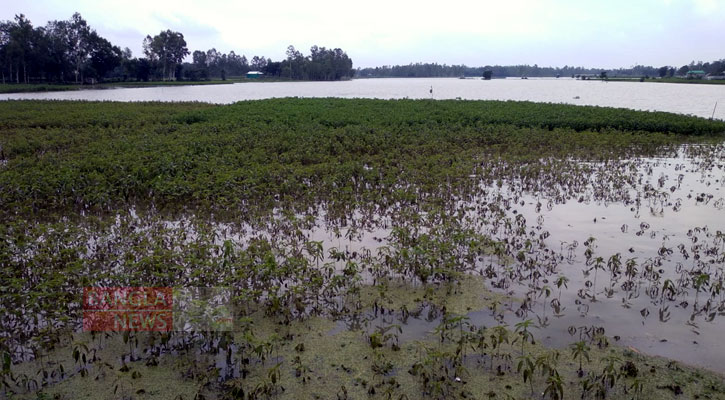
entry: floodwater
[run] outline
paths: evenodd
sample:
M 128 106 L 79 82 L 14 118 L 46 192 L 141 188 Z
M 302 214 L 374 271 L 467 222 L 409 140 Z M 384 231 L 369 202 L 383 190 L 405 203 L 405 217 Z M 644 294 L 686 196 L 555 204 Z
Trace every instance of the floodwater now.
M 725 313 L 721 309 L 710 322 L 705 315 L 692 316 L 697 292 L 691 287 L 675 301 L 667 302 L 646 292 L 650 285 L 639 273 L 636 291 L 622 290 L 623 277 L 611 284 L 607 270 L 600 270 L 597 285 L 588 291 L 595 294 L 596 300 L 579 295 L 593 277 L 583 275 L 586 269 L 584 241 L 595 236 L 594 255 L 607 259 L 618 252 L 624 261 L 636 257 L 640 271 L 650 264 L 661 272 L 660 288 L 664 279 L 676 280 L 687 270 L 704 265 L 713 277 L 725 275 L 725 265 L 722 261 L 723 243 L 720 232 L 725 230 L 725 152 L 722 145 L 710 163 L 702 163 L 681 150 L 673 157 L 628 160 L 639 179 L 635 186 L 627 188 L 627 199 L 598 199 L 594 193 L 602 188 L 594 184 L 603 177 L 594 175 L 589 178 L 593 185 L 576 194 L 582 197 L 552 202 L 542 193 L 518 192 L 513 188 L 481 188 L 489 202 L 518 197 L 507 211 L 509 218 L 524 215 L 528 230 L 537 229 L 550 233 L 544 242 L 549 250 L 567 254 L 569 245 L 578 242 L 567 261 L 559 263 L 556 272 L 571 279 L 561 294 L 562 315 L 556 318 L 547 302 L 559 295 L 552 276 L 546 276 L 553 293 L 548 299 L 538 299 L 526 313 L 517 315 L 517 304 L 500 311 L 509 327 L 523 319 L 546 318 L 547 325 L 534 331 L 539 340 L 548 345 L 563 347 L 579 338 L 568 333 L 570 327 L 596 326 L 605 328 L 607 335 L 619 344 L 647 354 L 662 356 L 725 373 L 725 348 L 720 341 L 725 328 Z M 96 90 L 0 95 L 0 99 L 47 99 L 125 101 L 198 101 L 216 103 L 282 97 L 402 98 L 523 100 L 663 111 L 707 117 L 725 119 L 725 85 L 701 85 L 625 82 L 578 81 L 570 79 L 513 79 L 485 81 L 478 79 L 365 79 L 340 82 L 292 82 Z M 374 249 L 386 243 L 390 230 L 385 228 L 364 232 L 356 239 L 342 239 L 333 231 L 322 226 L 306 233 L 309 239 L 323 241 L 326 255 L 331 248 Z M 441 322 L 439 318 L 423 320 L 412 318 L 403 327 L 402 340 L 413 339 L 429 333 Z M 490 327 L 496 323 L 490 310 L 478 310 L 468 314 L 471 323 Z M 521 299 L 528 290 L 526 283 L 512 282 L 510 288 L 498 289 Z M 699 263 L 683 255 L 680 246 L 691 254 L 699 251 Z M 501 240 L 490 227 L 481 226 L 483 232 Z M 609 298 L 603 292 L 608 286 L 615 290 Z M 383 317 L 372 317 L 370 325 L 374 327 Z M 666 305 L 667 318 L 660 318 L 659 313 Z M 663 248 L 673 251 L 669 254 L 660 254 Z M 708 255 L 708 248 L 720 251 Z
M 0 94 L 0 100 L 15 99 L 45 99 L 107 101 L 195 101 L 224 104 L 247 100 L 288 97 L 324 97 L 398 99 L 405 98 L 420 99 L 511 100 L 591 105 L 657 111 L 664 111 L 710 118 L 725 119 L 725 85 L 677 84 L 646 82 L 618 82 L 582 81 L 569 78 L 513 79 L 497 79 L 486 81 L 479 79 L 435 78 L 386 78 L 382 79 L 359 79 L 335 82 L 255 82 L 220 85 L 106 89 L 63 92 Z
M 539 327 L 533 331 L 538 341 L 548 346 L 563 348 L 580 339 L 578 333 L 572 336 L 569 327 L 602 327 L 611 342 L 645 354 L 662 356 L 725 374 L 725 348 L 720 343 L 725 327 L 722 310 L 709 322 L 702 312 L 693 317 L 696 294 L 692 286 L 675 301 L 662 301 L 661 292 L 651 294 L 652 285 L 641 274 L 648 265 L 655 266 L 661 275 L 658 286 L 667 278 L 677 283 L 694 265 L 710 265 L 706 268 L 714 277 L 725 271 L 722 252 L 725 245 L 718 236 L 725 230 L 725 160 L 722 146 L 711 162 L 703 162 L 686 154 L 683 147 L 670 157 L 632 159 L 625 161 L 637 179 L 625 192 L 625 199 L 596 199 L 594 184 L 577 193 L 582 197 L 550 202 L 540 193 L 523 193 L 508 186 L 494 190 L 481 186 L 486 194 L 477 203 L 518 196 L 519 202 L 510 201 L 507 215 L 512 219 L 519 215 L 526 219 L 527 230 L 550 233 L 543 242 L 548 249 L 563 255 L 566 260 L 559 263 L 556 274 L 542 277 L 552 292 L 549 298 L 535 297 L 530 309 L 518 314 L 520 303 L 503 304 L 494 314 L 491 310 L 474 310 L 467 315 L 475 326 L 494 327 L 501 321 L 511 327 L 518 322 L 531 318 Z M 613 255 L 619 253 L 623 264 L 629 259 L 636 259 L 639 272 L 635 290 L 622 289 L 626 278 L 621 276 L 610 283 L 609 271 L 600 270 L 596 287 L 587 287 L 587 280 L 592 281 L 593 273 L 586 276 L 585 241 L 594 236 L 594 257 L 602 256 L 605 262 Z M 421 317 L 407 319 L 404 324 L 398 316 L 367 315 L 367 327 L 371 332 L 378 326 L 394 323 L 402 325 L 401 341 L 415 340 L 430 334 L 441 322 L 440 315 L 431 318 Z M 530 281 L 512 282 L 506 289 L 492 289 L 522 299 L 530 289 Z M 386 237 L 385 231 L 372 231 L 351 247 L 356 251 L 374 245 L 370 237 Z M 324 241 L 326 247 L 339 246 L 331 233 L 326 237 L 317 232 L 315 239 Z M 556 317 L 549 302 L 560 296 L 563 311 Z M 555 282 L 557 275 L 564 275 L 570 279 L 560 294 Z M 358 326 L 359 321 L 342 321 L 334 331 Z M 595 299 L 580 296 L 582 290 L 595 294 Z M 507 235 L 497 237 L 494 230 L 486 232 L 503 241 Z M 604 292 L 610 286 L 614 291 L 610 298 Z M 570 245 L 576 241 L 579 245 L 569 253 Z M 689 257 L 683 256 L 680 246 L 689 252 Z M 601 178 L 593 174 L 591 183 Z M 671 249 L 672 253 L 663 253 L 662 248 Z M 546 206 L 536 207 L 540 201 Z M 660 318 L 660 309 L 666 313 Z M 700 297 L 700 307 L 705 301 Z M 498 312 L 500 319 L 493 318 Z
M 602 293 L 609 279 L 608 272 L 600 270 L 596 289 L 598 301 L 581 301 L 585 307 L 577 309 L 578 290 L 585 288 L 585 276 L 584 240 L 595 237 L 595 256 L 603 256 L 605 261 L 612 255 L 620 252 L 623 262 L 634 257 L 641 272 L 648 262 L 661 272 L 662 279 L 679 279 L 678 264 L 686 271 L 695 264 L 693 249 L 722 248 L 722 243 L 713 243 L 712 237 L 725 230 L 725 164 L 721 150 L 713 162 L 700 164 L 680 150 L 675 157 L 630 160 L 641 180 L 637 188 L 630 188 L 631 201 L 586 200 L 581 203 L 575 199 L 536 211 L 536 198 L 531 195 L 525 196 L 524 205 L 514 208 L 529 221 L 539 220 L 543 228 L 551 234 L 545 241 L 551 249 L 559 250 L 576 241 L 580 244 L 573 260 L 559 265 L 559 272 L 571 279 L 568 289 L 563 289 L 561 302 L 566 309 L 561 317 L 552 317 L 549 309 L 549 326 L 539 332 L 540 339 L 546 344 L 560 347 L 579 339 L 566 333 L 569 326 L 598 326 L 606 328 L 606 336 L 619 338 L 618 343 L 648 354 L 662 356 L 725 373 L 725 348 L 720 343 L 725 324 L 721 315 L 708 322 L 702 314 L 691 320 L 696 290 L 691 289 L 685 297 L 689 304 L 685 306 L 680 302 L 672 302 L 666 310 L 671 314 L 667 321 L 660 320 L 658 311 L 666 305 L 646 293 L 646 283 L 635 298 L 628 299 L 629 305 L 625 308 L 622 301 L 626 296 L 621 287 L 623 279 L 614 284 L 615 294 L 609 299 Z M 701 254 L 700 262 L 711 263 L 712 274 L 723 273 L 722 254 Z M 637 201 L 637 192 L 643 194 L 646 187 L 659 195 Z M 520 319 L 510 313 L 506 319 L 511 326 Z M 684 257 L 678 249 L 681 244 L 691 257 Z M 558 291 L 552 279 L 548 282 L 555 296 Z M 672 254 L 660 253 L 662 248 L 673 249 Z M 541 313 L 541 302 L 536 310 Z M 538 319 L 529 313 L 528 318 Z M 513 291 L 521 293 L 523 288 Z
M 725 330 L 725 313 L 721 311 L 710 321 L 701 313 L 692 319 L 696 295 L 691 286 L 674 301 L 663 301 L 660 294 L 651 295 L 647 290 L 653 286 L 642 274 L 647 265 L 656 267 L 662 277 L 654 285 L 660 288 L 665 278 L 677 282 L 696 265 L 707 265 L 713 279 L 725 273 L 724 255 L 725 243 L 718 234 L 725 231 L 725 146 L 711 148 L 711 158 L 707 161 L 688 153 L 684 145 L 668 157 L 646 157 L 621 160 L 621 169 L 633 177 L 633 182 L 616 195 L 598 192 L 605 170 L 614 168 L 609 164 L 590 162 L 594 172 L 586 180 L 592 183 L 576 192 L 576 196 L 555 200 L 543 192 L 533 193 L 509 184 L 499 188 L 481 185 L 478 198 L 468 205 L 499 202 L 502 197 L 509 206 L 506 212 L 508 218 L 525 217 L 527 231 L 549 232 L 543 243 L 547 249 L 563 256 L 555 274 L 542 277 L 553 292 L 548 298 L 535 297 L 530 309 L 523 314 L 517 314 L 520 304 L 515 301 L 501 306 L 498 321 L 490 310 L 474 310 L 467 315 L 471 323 L 480 326 L 493 327 L 502 321 L 511 327 L 522 320 L 531 319 L 539 326 L 533 333 L 544 345 L 563 348 L 580 339 L 568 333 L 570 327 L 602 327 L 612 342 L 646 354 L 665 357 L 725 374 L 725 350 L 720 341 Z M 333 249 L 361 252 L 368 250 L 375 254 L 380 247 L 388 245 L 389 225 L 360 230 L 354 238 L 341 237 L 340 232 L 325 223 L 324 217 L 318 216 L 317 226 L 304 232 L 308 240 L 321 241 L 326 255 Z M 360 316 L 361 320 L 342 320 L 334 330 L 368 328 L 371 332 L 378 326 L 394 323 L 402 325 L 401 341 L 416 340 L 429 334 L 442 322 L 439 314 L 433 317 L 426 311 L 420 316 L 402 320 L 396 315 L 371 314 Z M 628 259 L 636 259 L 639 272 L 634 290 L 622 289 L 627 278 L 620 276 L 611 283 L 608 270 L 599 270 L 596 287 L 588 288 L 587 281 L 593 281 L 593 272 L 586 276 L 585 241 L 594 236 L 594 257 L 603 257 L 605 262 L 618 252 L 624 265 Z M 525 297 L 531 281 L 513 282 L 504 289 L 495 289 L 492 280 L 487 280 L 488 288 L 520 299 Z M 498 240 L 505 240 L 508 235 L 491 227 L 485 217 L 477 217 L 471 213 L 474 229 Z M 555 283 L 558 274 L 570 278 L 567 286 L 561 288 L 561 315 L 555 316 L 549 302 L 560 295 Z M 220 228 L 219 243 L 226 239 L 244 243 L 244 235 L 225 236 Z M 588 290 L 596 299 L 580 296 L 580 290 Z M 483 270 L 488 261 L 484 259 L 476 268 Z M 611 287 L 615 292 L 609 298 L 604 290 Z M 679 246 L 689 252 L 689 258 L 682 255 Z M 668 312 L 666 318 L 660 319 L 659 310 Z M 338 270 L 344 269 L 344 262 L 336 262 Z M 662 253 L 662 248 L 671 249 L 672 253 Z M 698 301 L 701 307 L 708 293 Z M 272 234 L 256 231 L 266 237 Z M 579 245 L 569 251 L 575 241 Z M 323 262 L 334 262 L 330 257 Z

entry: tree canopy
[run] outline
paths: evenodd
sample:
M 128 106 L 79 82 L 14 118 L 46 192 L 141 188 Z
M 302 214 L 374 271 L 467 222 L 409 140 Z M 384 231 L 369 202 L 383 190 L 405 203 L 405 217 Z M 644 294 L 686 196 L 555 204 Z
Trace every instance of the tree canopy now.
M 75 13 L 69 20 L 48 22 L 46 26 L 35 28 L 23 14 L 17 15 L 14 20 L 0 23 L 0 68 L 3 83 L 9 81 L 20 83 L 28 83 L 32 80 L 82 82 L 86 79 L 101 79 L 116 67 L 121 61 L 123 53 L 119 47 L 113 45 L 107 40 L 98 35 L 79 14 Z
M 250 71 L 259 71 L 270 77 L 275 77 L 293 80 L 338 80 L 352 78 L 354 71 L 352 61 L 342 49 L 326 49 L 325 47 L 311 46 L 310 55 L 306 56 L 291 45 L 287 49 L 287 59 L 280 61 L 274 61 L 263 56 L 255 55 L 249 60 L 244 56 L 238 56 L 233 51 L 228 54 L 220 53 L 214 47 L 206 52 L 196 51 L 192 54 L 193 63 L 184 66 L 184 70 L 188 79 L 206 79 L 210 77 L 217 77 L 242 75 Z
M 206 51 L 197 50 L 190 53 L 183 33 L 165 29 L 154 36 L 148 35 L 143 39 L 143 57 L 134 58 L 129 48 L 122 49 L 98 34 L 79 13 L 75 13 L 68 20 L 50 21 L 44 26 L 36 27 L 22 14 L 16 15 L 13 21 L 0 21 L 0 75 L 3 83 L 25 83 L 54 82 L 91 83 L 100 81 L 153 80 L 202 80 L 242 76 L 251 70 L 261 71 L 267 76 L 298 80 L 334 80 L 350 78 L 354 73 L 351 60 L 343 50 L 312 46 L 310 55 L 306 56 L 289 46 L 286 60 L 277 61 L 258 55 L 249 58 L 233 51 L 223 53 L 213 48 Z M 192 62 L 186 62 L 190 54 Z
M 176 72 L 175 66 L 181 63 L 186 56 L 190 54 L 182 33 L 166 30 L 153 37 L 149 35 L 144 39 L 143 44 L 144 53 L 149 60 L 156 61 L 162 65 L 162 74 L 164 81 L 167 77 L 174 80 Z

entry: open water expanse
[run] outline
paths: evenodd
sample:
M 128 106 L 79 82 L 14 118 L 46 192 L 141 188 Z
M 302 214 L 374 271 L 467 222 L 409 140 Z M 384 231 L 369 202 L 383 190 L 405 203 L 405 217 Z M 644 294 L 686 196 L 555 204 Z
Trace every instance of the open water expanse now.
M 530 79 L 497 79 L 486 81 L 479 79 L 435 78 L 388 78 L 384 79 L 362 79 L 334 82 L 290 82 L 240 83 L 228 85 L 213 85 L 107 89 L 57 92 L 0 94 L 0 100 L 15 99 L 47 99 L 105 101 L 196 101 L 225 104 L 245 100 L 288 97 L 324 97 L 389 99 L 414 98 L 485 100 L 519 100 L 626 108 L 644 110 L 664 111 L 710 118 L 725 119 L 725 85 L 674 84 L 650 82 L 619 82 L 581 81 L 568 78 Z

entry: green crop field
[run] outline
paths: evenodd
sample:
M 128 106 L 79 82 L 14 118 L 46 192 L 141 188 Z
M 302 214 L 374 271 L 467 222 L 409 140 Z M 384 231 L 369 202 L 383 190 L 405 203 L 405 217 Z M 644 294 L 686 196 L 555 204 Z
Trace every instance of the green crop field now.
M 571 343 L 559 348 L 542 344 L 538 336 L 554 318 L 584 313 L 561 296 L 571 290 L 579 305 L 606 302 L 656 302 L 662 321 L 677 304 L 696 321 L 716 321 L 723 304 L 723 234 L 707 228 L 690 232 L 706 249 L 696 249 L 698 263 L 676 268 L 682 279 L 668 278 L 662 269 L 675 267 L 626 258 L 626 242 L 620 255 L 596 254 L 595 238 L 581 237 L 581 264 L 568 263 L 565 245 L 547 246 L 545 229 L 511 210 L 533 195 L 532 208 L 599 201 L 635 207 L 676 201 L 665 186 L 655 187 L 639 175 L 647 160 L 683 156 L 711 175 L 721 176 L 725 122 L 665 113 L 526 102 L 328 99 L 276 99 L 232 104 L 0 101 L 0 308 L 1 398 L 334 399 L 570 399 L 725 398 L 723 375 L 618 344 L 606 326 L 570 326 Z M 219 287 L 228 289 L 235 322 L 231 331 L 83 332 L 82 288 L 87 287 Z M 660 254 L 678 250 L 674 239 L 663 242 Z M 622 313 L 646 314 L 639 306 L 622 308 Z M 486 325 L 474 320 L 489 315 Z

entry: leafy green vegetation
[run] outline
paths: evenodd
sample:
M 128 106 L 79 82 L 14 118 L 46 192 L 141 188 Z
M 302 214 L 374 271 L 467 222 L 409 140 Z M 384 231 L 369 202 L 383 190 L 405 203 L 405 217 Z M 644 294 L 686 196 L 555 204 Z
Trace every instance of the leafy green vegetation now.
M 77 90 L 81 88 L 81 86 L 75 85 L 63 85 L 41 84 L 0 84 L 0 93 L 12 93 L 33 92 L 62 91 Z
M 596 78 L 589 78 L 592 80 L 604 80 L 614 82 L 646 82 L 669 83 L 694 84 L 708 84 L 716 85 L 725 84 L 725 80 L 692 79 L 680 78 L 652 78 L 630 77 L 611 77 L 606 79 Z
M 612 299 L 645 316 L 657 306 L 662 324 L 674 313 L 693 311 L 687 322 L 714 321 L 725 301 L 723 262 L 725 235 L 713 228 L 695 227 L 682 239 L 688 246 L 666 241 L 649 261 L 601 253 L 594 237 L 581 237 L 583 257 L 577 261 L 577 243 L 548 246 L 542 216 L 531 222 L 513 209 L 532 193 L 531 208 L 547 208 L 567 201 L 621 203 L 633 209 L 676 207 L 664 182 L 643 159 L 684 154 L 695 161 L 690 168 L 705 182 L 720 167 L 725 122 L 669 114 L 525 102 L 304 99 L 276 99 L 221 106 L 197 104 L 0 101 L 0 306 L 6 311 L 0 323 L 3 396 L 77 398 L 319 398 L 323 399 L 562 398 L 721 398 L 725 393 L 722 376 L 617 345 L 601 326 L 570 326 L 571 344 L 555 350 L 542 345 L 539 333 L 568 311 L 584 316 L 588 307 Z M 232 331 L 82 333 L 82 292 L 85 286 L 222 287 L 229 290 L 235 325 Z M 702 192 L 693 200 L 717 208 L 724 204 Z M 677 251 L 688 255 L 676 268 L 667 256 Z M 650 228 L 642 221 L 638 235 Z
M 199 355 L 183 353 L 174 358 L 161 358 L 158 364 L 142 360 L 126 362 L 125 367 L 103 365 L 84 378 L 78 374 L 41 390 L 49 398 L 73 399 L 116 398 L 131 396 L 140 399 L 156 399 L 193 398 L 201 394 L 204 398 L 355 399 L 419 398 L 428 399 L 459 398 L 528 399 L 533 398 L 554 399 L 569 398 L 646 399 L 655 396 L 662 399 L 698 398 L 719 399 L 725 389 L 721 377 L 661 358 L 647 357 L 635 351 L 614 346 L 598 347 L 595 340 L 585 339 L 592 347 L 584 364 L 583 375 L 577 372 L 579 358 L 568 349 L 549 349 L 537 344 L 526 344 L 527 357 L 532 361 L 532 373 L 525 384 L 521 372 L 517 371 L 520 344 L 514 340 L 513 334 L 503 335 L 494 328 L 471 330 L 465 319 L 448 327 L 442 323 L 438 330 L 444 333 L 444 339 L 432 333 L 419 340 L 401 340 L 396 351 L 394 339 L 375 349 L 366 341 L 364 332 L 352 331 L 333 332 L 335 324 L 324 318 L 313 318 L 281 325 L 260 313 L 247 320 L 252 328 L 234 339 L 239 343 L 250 343 L 248 355 L 234 354 L 249 370 L 246 376 L 226 380 L 220 390 L 215 382 L 225 369 L 208 368 L 214 364 L 215 353 Z M 114 360 L 124 351 L 117 340 L 108 340 L 108 344 L 98 349 L 97 356 L 99 360 Z M 284 338 L 275 350 L 284 362 L 280 370 L 272 370 L 277 361 L 263 362 L 268 347 L 280 337 Z M 74 363 L 66 351 L 59 350 L 47 357 L 55 365 Z M 28 363 L 18 366 L 18 373 L 34 373 L 38 363 Z M 77 334 L 73 339 L 93 345 L 99 341 L 87 334 Z M 139 343 L 148 342 L 151 335 L 137 333 Z M 29 393 L 16 397 L 34 399 L 38 395 Z M 273 383 L 270 372 L 278 373 Z M 393 293 L 406 288 L 391 288 Z M 603 382 L 605 376 L 615 380 Z M 478 356 L 479 352 L 493 356 Z
M 96 208 L 104 209 L 150 201 L 161 207 L 199 205 L 227 211 L 248 205 L 274 206 L 274 195 L 304 205 L 325 199 L 340 205 L 357 203 L 359 198 L 380 190 L 391 190 L 404 181 L 429 192 L 438 190 L 440 183 L 467 176 L 481 158 L 501 156 L 532 160 L 541 156 L 599 158 L 636 146 L 647 148 L 685 140 L 685 135 L 710 135 L 725 132 L 725 123 L 664 113 L 644 113 L 626 110 L 510 102 L 334 100 L 330 99 L 304 100 L 287 99 L 240 103 L 217 108 L 194 103 L 181 105 L 54 102 L 7 102 L 0 105 L 0 127 L 3 131 L 2 148 L 7 164 L 0 176 L 1 198 L 6 212 Z
M 652 81 L 666 83 L 675 83 L 698 84 L 714 84 L 716 85 L 721 84 L 725 84 L 725 80 L 718 80 L 698 79 L 694 79 L 672 78 L 661 78 L 663 79 L 650 80 Z

